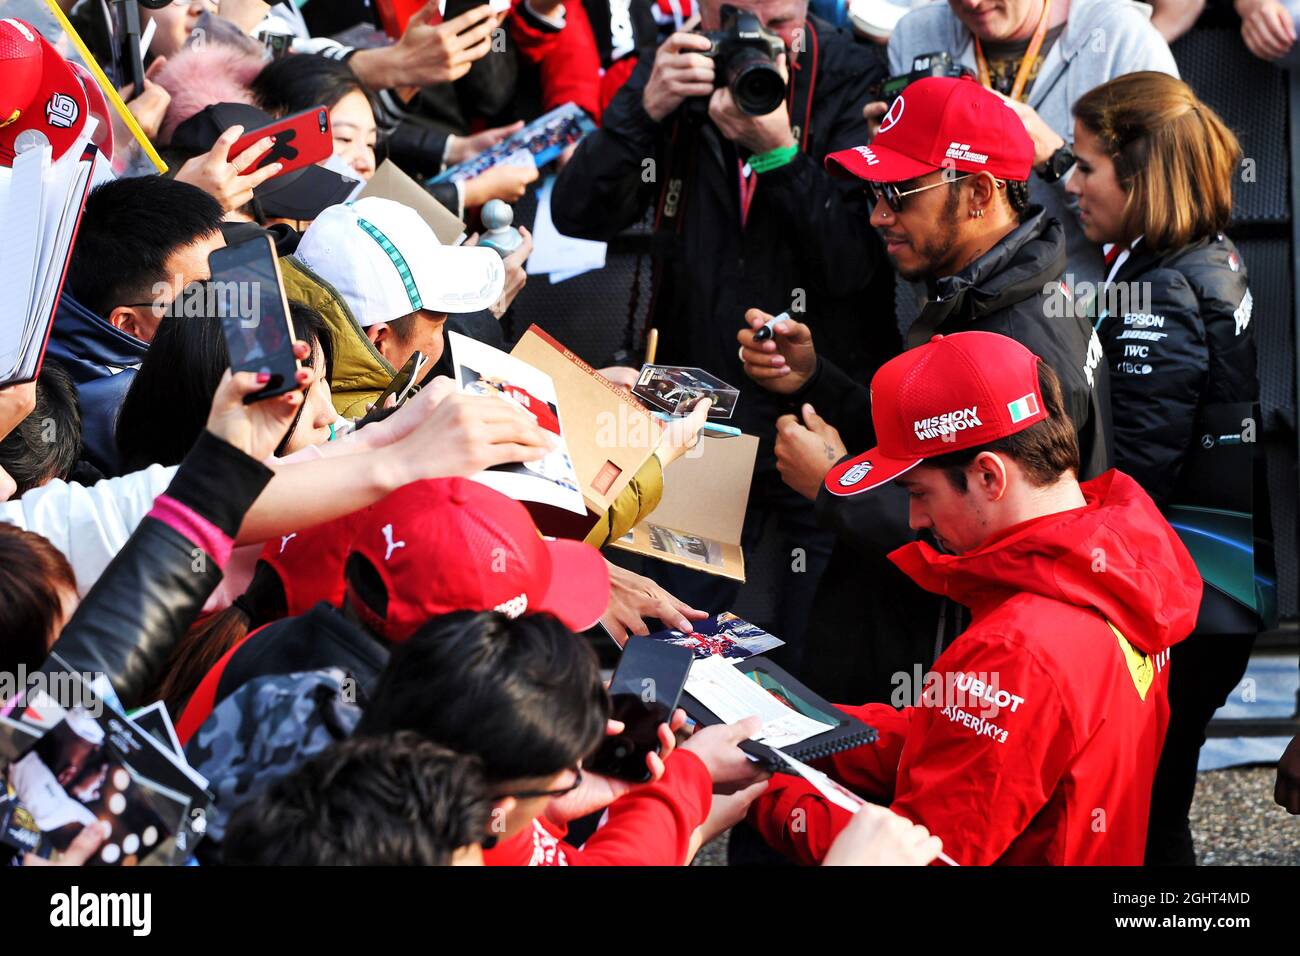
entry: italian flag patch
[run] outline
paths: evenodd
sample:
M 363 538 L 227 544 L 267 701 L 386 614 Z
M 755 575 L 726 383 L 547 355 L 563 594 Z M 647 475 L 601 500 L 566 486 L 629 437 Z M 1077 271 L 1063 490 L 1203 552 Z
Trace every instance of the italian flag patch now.
M 1013 425 L 1037 415 L 1040 410 L 1036 395 L 1031 393 L 1007 404 Z

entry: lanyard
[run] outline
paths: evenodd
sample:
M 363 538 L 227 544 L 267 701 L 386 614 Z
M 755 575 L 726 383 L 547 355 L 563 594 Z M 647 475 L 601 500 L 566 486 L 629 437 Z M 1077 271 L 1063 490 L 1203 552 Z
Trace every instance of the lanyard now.
M 738 179 L 741 230 L 745 228 L 749 212 L 758 183 L 759 175 L 748 168 L 746 161 L 737 159 Z M 812 68 L 814 75 L 810 80 L 807 114 L 802 129 L 792 126 L 792 132 L 797 131 L 796 138 L 801 140 L 801 148 L 806 148 L 810 123 L 812 93 L 815 89 L 815 75 L 817 60 L 817 42 L 815 34 L 809 31 L 812 42 L 813 52 Z M 791 55 L 788 51 L 787 55 L 790 69 L 787 97 L 787 109 L 793 119 L 795 90 L 797 79 L 795 71 L 802 67 L 798 54 Z
M 1044 41 L 1050 16 L 1051 0 L 1045 0 L 1043 10 L 1036 28 L 1024 55 L 1008 97 L 1013 100 L 1020 100 L 1028 79 L 1029 74 Z M 975 37 L 975 48 L 980 84 L 991 90 L 992 83 L 987 63 L 979 38 Z
M 739 174 L 738 178 L 739 186 L 740 220 L 742 232 L 745 227 L 753 197 L 756 190 L 759 178 L 758 174 L 749 169 L 745 161 L 738 159 L 737 161 Z

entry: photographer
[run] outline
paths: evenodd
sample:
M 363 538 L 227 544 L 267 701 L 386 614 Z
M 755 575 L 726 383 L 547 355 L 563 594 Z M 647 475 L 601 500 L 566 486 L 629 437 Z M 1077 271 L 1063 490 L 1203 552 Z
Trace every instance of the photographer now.
M 892 302 L 892 281 L 870 229 L 860 191 L 830 178 L 822 163 L 830 152 L 864 142 L 868 130 L 860 112 L 883 68 L 875 51 L 855 44 L 850 35 L 806 14 L 805 0 L 743 0 L 735 5 L 780 38 L 786 53 L 758 55 L 791 80 L 787 94 L 772 111 L 755 116 L 741 111 L 725 80 L 736 42 L 724 40 L 716 57 L 709 56 L 710 38 L 697 33 L 674 33 L 652 57 L 646 56 L 603 114 L 604 127 L 586 137 L 555 183 L 552 208 L 555 225 L 564 234 L 607 241 L 655 208 L 657 258 L 650 324 L 661 331 L 658 361 L 703 368 L 742 389 L 733 423 L 762 441 L 751 496 L 746 544 L 756 541 L 760 513 L 771 513 L 780 521 L 786 553 L 801 547 L 809 560 L 805 573 L 788 575 L 779 633 L 788 642 L 786 667 L 796 662 L 804 614 L 828 546 L 815 531 L 810 507 L 781 486 L 772 451 L 779 402 L 745 381 L 732 337 L 747 305 L 764 302 L 774 313 L 788 307 L 806 312 L 824 340 L 857 373 L 864 374 L 898 348 L 892 322 L 864 317 L 864 304 Z M 722 584 L 723 593 L 702 594 L 705 582 L 675 582 L 669 589 L 699 607 L 723 608 L 735 595 L 734 585 Z M 725 33 L 736 25 L 716 0 L 701 3 L 704 30 Z
M 1232 182 L 1241 151 L 1235 136 L 1185 83 L 1162 74 L 1136 72 L 1089 91 L 1074 107 L 1079 164 L 1068 188 L 1078 199 L 1084 230 L 1093 242 L 1113 244 L 1105 311 L 1097 325 L 1111 374 L 1116 466 L 1136 479 L 1162 509 L 1181 504 L 1237 511 L 1249 510 L 1250 463 L 1202 449 L 1201 435 L 1222 433 L 1214 424 L 1221 419 L 1241 429 L 1256 418 L 1253 408 L 1259 397 L 1252 305 L 1246 269 L 1234 244 L 1223 234 L 1232 212 Z M 1195 856 L 1188 816 L 1196 785 L 1197 760 L 1210 719 L 1245 674 L 1258 625 L 1256 613 L 1208 586 L 1194 635 L 1177 648 L 1170 686 L 1171 724 L 1155 785 L 1146 863 L 1194 865 Z M 1195 466 L 1201 454 L 1214 456 L 1210 478 Z M 1195 198 L 1180 184 L 1197 184 Z
M 1149 21 L 1150 10 L 1128 0 L 949 0 L 948 4 L 934 3 L 908 13 L 899 22 L 887 46 L 891 76 L 911 72 L 915 57 L 942 51 L 987 87 L 1005 97 L 1019 115 L 1034 143 L 1034 175 L 1030 180 L 1030 199 L 1064 224 L 1069 282 L 1099 282 L 1105 275 L 1100 251 L 1085 237 L 1063 187 L 1075 157 L 1069 150 L 1072 128 L 1070 108 L 1085 92 L 1112 78 L 1133 71 L 1152 70 L 1178 76 L 1177 67 L 1162 36 Z M 879 122 L 888 105 L 879 102 L 868 105 L 869 118 Z
M 1077 427 L 1084 479 L 1098 476 L 1109 465 L 1109 406 L 1100 342 L 1059 285 L 1065 258 L 1062 226 L 1040 207 L 1027 205 L 1025 181 L 1030 173 L 1033 145 L 1014 114 L 998 98 L 968 79 L 926 78 L 904 91 L 901 118 L 880 131 L 871 146 L 837 152 L 828 162 L 863 180 L 876 199 L 871 219 L 901 277 L 926 283 L 927 302 L 907 334 L 908 348 L 922 346 L 934 336 L 972 330 L 994 332 L 1016 339 L 1042 357 L 1060 377 L 1068 414 Z M 806 680 L 835 700 L 862 694 L 884 700 L 895 690 L 891 676 L 927 664 L 961 627 L 951 606 L 935 607 L 933 600 L 910 586 L 882 556 L 913 537 L 905 522 L 906 500 L 900 489 L 888 489 L 866 501 L 845 499 L 823 487 L 822 478 L 846 452 L 871 446 L 871 392 L 826 358 L 827 350 L 803 322 L 777 322 L 770 340 L 759 342 L 750 328 L 737 333 L 747 374 L 802 412 L 803 422 L 788 414 L 778 423 L 777 460 L 786 483 L 806 497 L 815 499 L 818 521 L 839 533 L 838 547 L 812 606 Z M 769 316 L 754 309 L 747 318 L 756 330 Z M 862 587 L 863 567 L 870 567 L 874 587 Z M 948 144 L 960 138 L 968 147 L 956 156 Z

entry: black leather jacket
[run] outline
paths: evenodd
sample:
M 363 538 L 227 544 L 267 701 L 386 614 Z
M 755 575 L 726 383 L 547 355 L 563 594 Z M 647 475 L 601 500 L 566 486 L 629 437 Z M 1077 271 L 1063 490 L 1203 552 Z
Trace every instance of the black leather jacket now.
M 91 589 L 61 633 L 42 669 L 49 674 L 61 668 L 84 674 L 106 673 L 126 711 L 141 705 L 143 695 L 155 686 L 171 653 L 222 578 L 219 557 L 207 553 L 186 532 L 150 512 Z M 270 469 L 204 430 L 163 494 L 210 524 L 229 539 L 234 538 L 245 515 L 274 474 Z

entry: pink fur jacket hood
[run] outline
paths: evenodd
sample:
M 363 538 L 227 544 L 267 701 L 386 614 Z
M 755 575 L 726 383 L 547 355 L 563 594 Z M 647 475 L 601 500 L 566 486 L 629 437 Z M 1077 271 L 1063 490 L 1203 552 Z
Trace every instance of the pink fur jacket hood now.
M 188 46 L 168 60 L 152 79 L 170 93 L 171 100 L 160 128 L 159 139 L 162 144 L 168 144 L 177 126 L 211 104 L 228 102 L 256 105 L 249 86 L 265 64 L 263 56 L 222 43 L 210 42 L 201 46 Z

